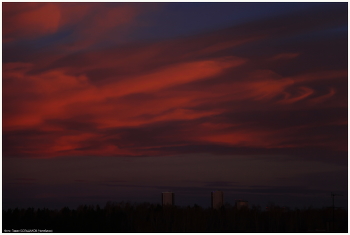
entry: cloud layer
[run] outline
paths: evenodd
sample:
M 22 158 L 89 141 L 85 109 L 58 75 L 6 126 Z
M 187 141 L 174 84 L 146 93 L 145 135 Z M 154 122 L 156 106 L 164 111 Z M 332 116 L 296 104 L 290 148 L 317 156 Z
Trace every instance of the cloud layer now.
M 346 64 L 347 26 L 347 15 L 339 4 L 330 5 L 333 11 L 328 11 L 323 4 L 300 13 L 273 17 L 254 22 L 246 22 L 220 30 L 210 30 L 189 36 L 157 40 L 142 41 L 142 35 L 137 39 L 127 41 L 138 29 L 145 28 L 152 29 L 152 19 L 145 26 L 140 19 L 161 9 L 163 4 L 108 4 L 37 3 L 3 3 L 4 24 L 3 95 L 3 156 L 37 157 L 46 158 L 60 156 L 150 156 L 209 151 L 222 154 L 231 154 L 243 148 L 250 153 L 274 151 L 288 154 L 291 150 L 300 151 L 300 155 L 309 155 L 305 149 L 333 152 L 332 156 L 319 156 L 324 158 L 335 159 L 347 152 L 347 68 Z

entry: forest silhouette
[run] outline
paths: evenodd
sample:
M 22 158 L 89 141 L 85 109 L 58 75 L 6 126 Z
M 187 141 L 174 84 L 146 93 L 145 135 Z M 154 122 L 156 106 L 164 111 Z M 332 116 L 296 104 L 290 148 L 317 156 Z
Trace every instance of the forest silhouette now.
M 28 209 L 13 209 L 3 210 L 3 230 L 22 229 L 47 229 L 56 232 L 348 232 L 348 211 L 341 208 L 334 209 L 334 224 L 333 221 L 333 211 L 331 207 L 327 208 L 315 208 L 293 209 L 277 206 L 272 204 L 263 209 L 259 206 L 253 206 L 249 208 L 238 209 L 234 206 L 227 203 L 219 209 L 203 208 L 197 205 L 184 207 L 176 206 L 162 206 L 158 204 L 143 203 L 139 204 L 134 204 L 127 202 L 115 203 L 117 202 L 109 202 L 103 207 L 91 205 L 82 205 L 73 210 L 66 207 L 59 210 L 26 208 Z

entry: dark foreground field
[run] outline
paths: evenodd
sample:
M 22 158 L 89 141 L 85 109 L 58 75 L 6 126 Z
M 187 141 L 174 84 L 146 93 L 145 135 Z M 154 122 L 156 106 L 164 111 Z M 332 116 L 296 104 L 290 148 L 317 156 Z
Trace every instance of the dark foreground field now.
M 157 205 L 146 203 L 141 204 L 119 203 L 114 203 L 108 202 L 104 208 L 97 206 L 80 206 L 76 209 L 70 209 L 66 207 L 60 210 L 38 209 L 31 208 L 25 209 L 18 209 L 3 211 L 3 230 L 22 229 L 46 229 L 55 232 L 348 232 L 348 214 L 346 209 L 334 209 L 334 224 L 332 223 L 333 219 L 333 213 L 332 208 L 315 209 L 311 208 L 303 209 L 291 209 L 273 206 L 263 210 L 259 207 L 246 208 L 239 210 L 232 206 L 226 205 L 219 210 L 205 209 L 199 206 L 186 207 L 170 206 L 164 207 Z

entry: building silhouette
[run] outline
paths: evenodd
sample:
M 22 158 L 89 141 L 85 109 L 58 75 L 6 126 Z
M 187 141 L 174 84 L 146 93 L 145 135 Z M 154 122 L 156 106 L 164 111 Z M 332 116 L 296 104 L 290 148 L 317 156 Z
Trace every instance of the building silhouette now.
M 211 193 L 211 205 L 213 209 L 217 209 L 221 208 L 224 204 L 223 193 L 222 191 L 214 191 L 212 192 Z
M 170 205 L 170 206 L 174 205 L 174 193 L 172 192 L 162 192 L 162 204 L 163 206 Z
M 248 202 L 249 201 L 240 200 L 236 200 L 235 203 L 235 207 L 239 210 L 243 208 L 247 208 L 249 207 Z

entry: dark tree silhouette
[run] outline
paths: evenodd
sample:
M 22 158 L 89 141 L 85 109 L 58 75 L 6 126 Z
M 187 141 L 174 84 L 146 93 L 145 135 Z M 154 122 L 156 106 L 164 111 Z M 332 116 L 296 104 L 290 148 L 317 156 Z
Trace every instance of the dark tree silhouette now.
M 332 224 L 333 218 L 333 212 L 332 208 L 328 208 L 316 209 L 311 207 L 302 209 L 293 209 L 272 205 L 268 205 L 264 211 L 258 206 L 252 206 L 250 209 L 246 208 L 238 209 L 230 204 L 226 204 L 218 210 L 213 209 L 203 208 L 197 205 L 184 207 L 174 206 L 163 206 L 146 203 L 138 204 L 108 202 L 103 209 L 98 206 L 88 205 L 82 205 L 77 208 L 72 210 L 67 207 L 57 210 L 26 208 L 28 209 L 13 209 L 3 210 L 3 229 L 49 229 L 55 232 L 323 232 L 348 232 L 348 211 L 340 208 L 334 209 L 334 224 Z

